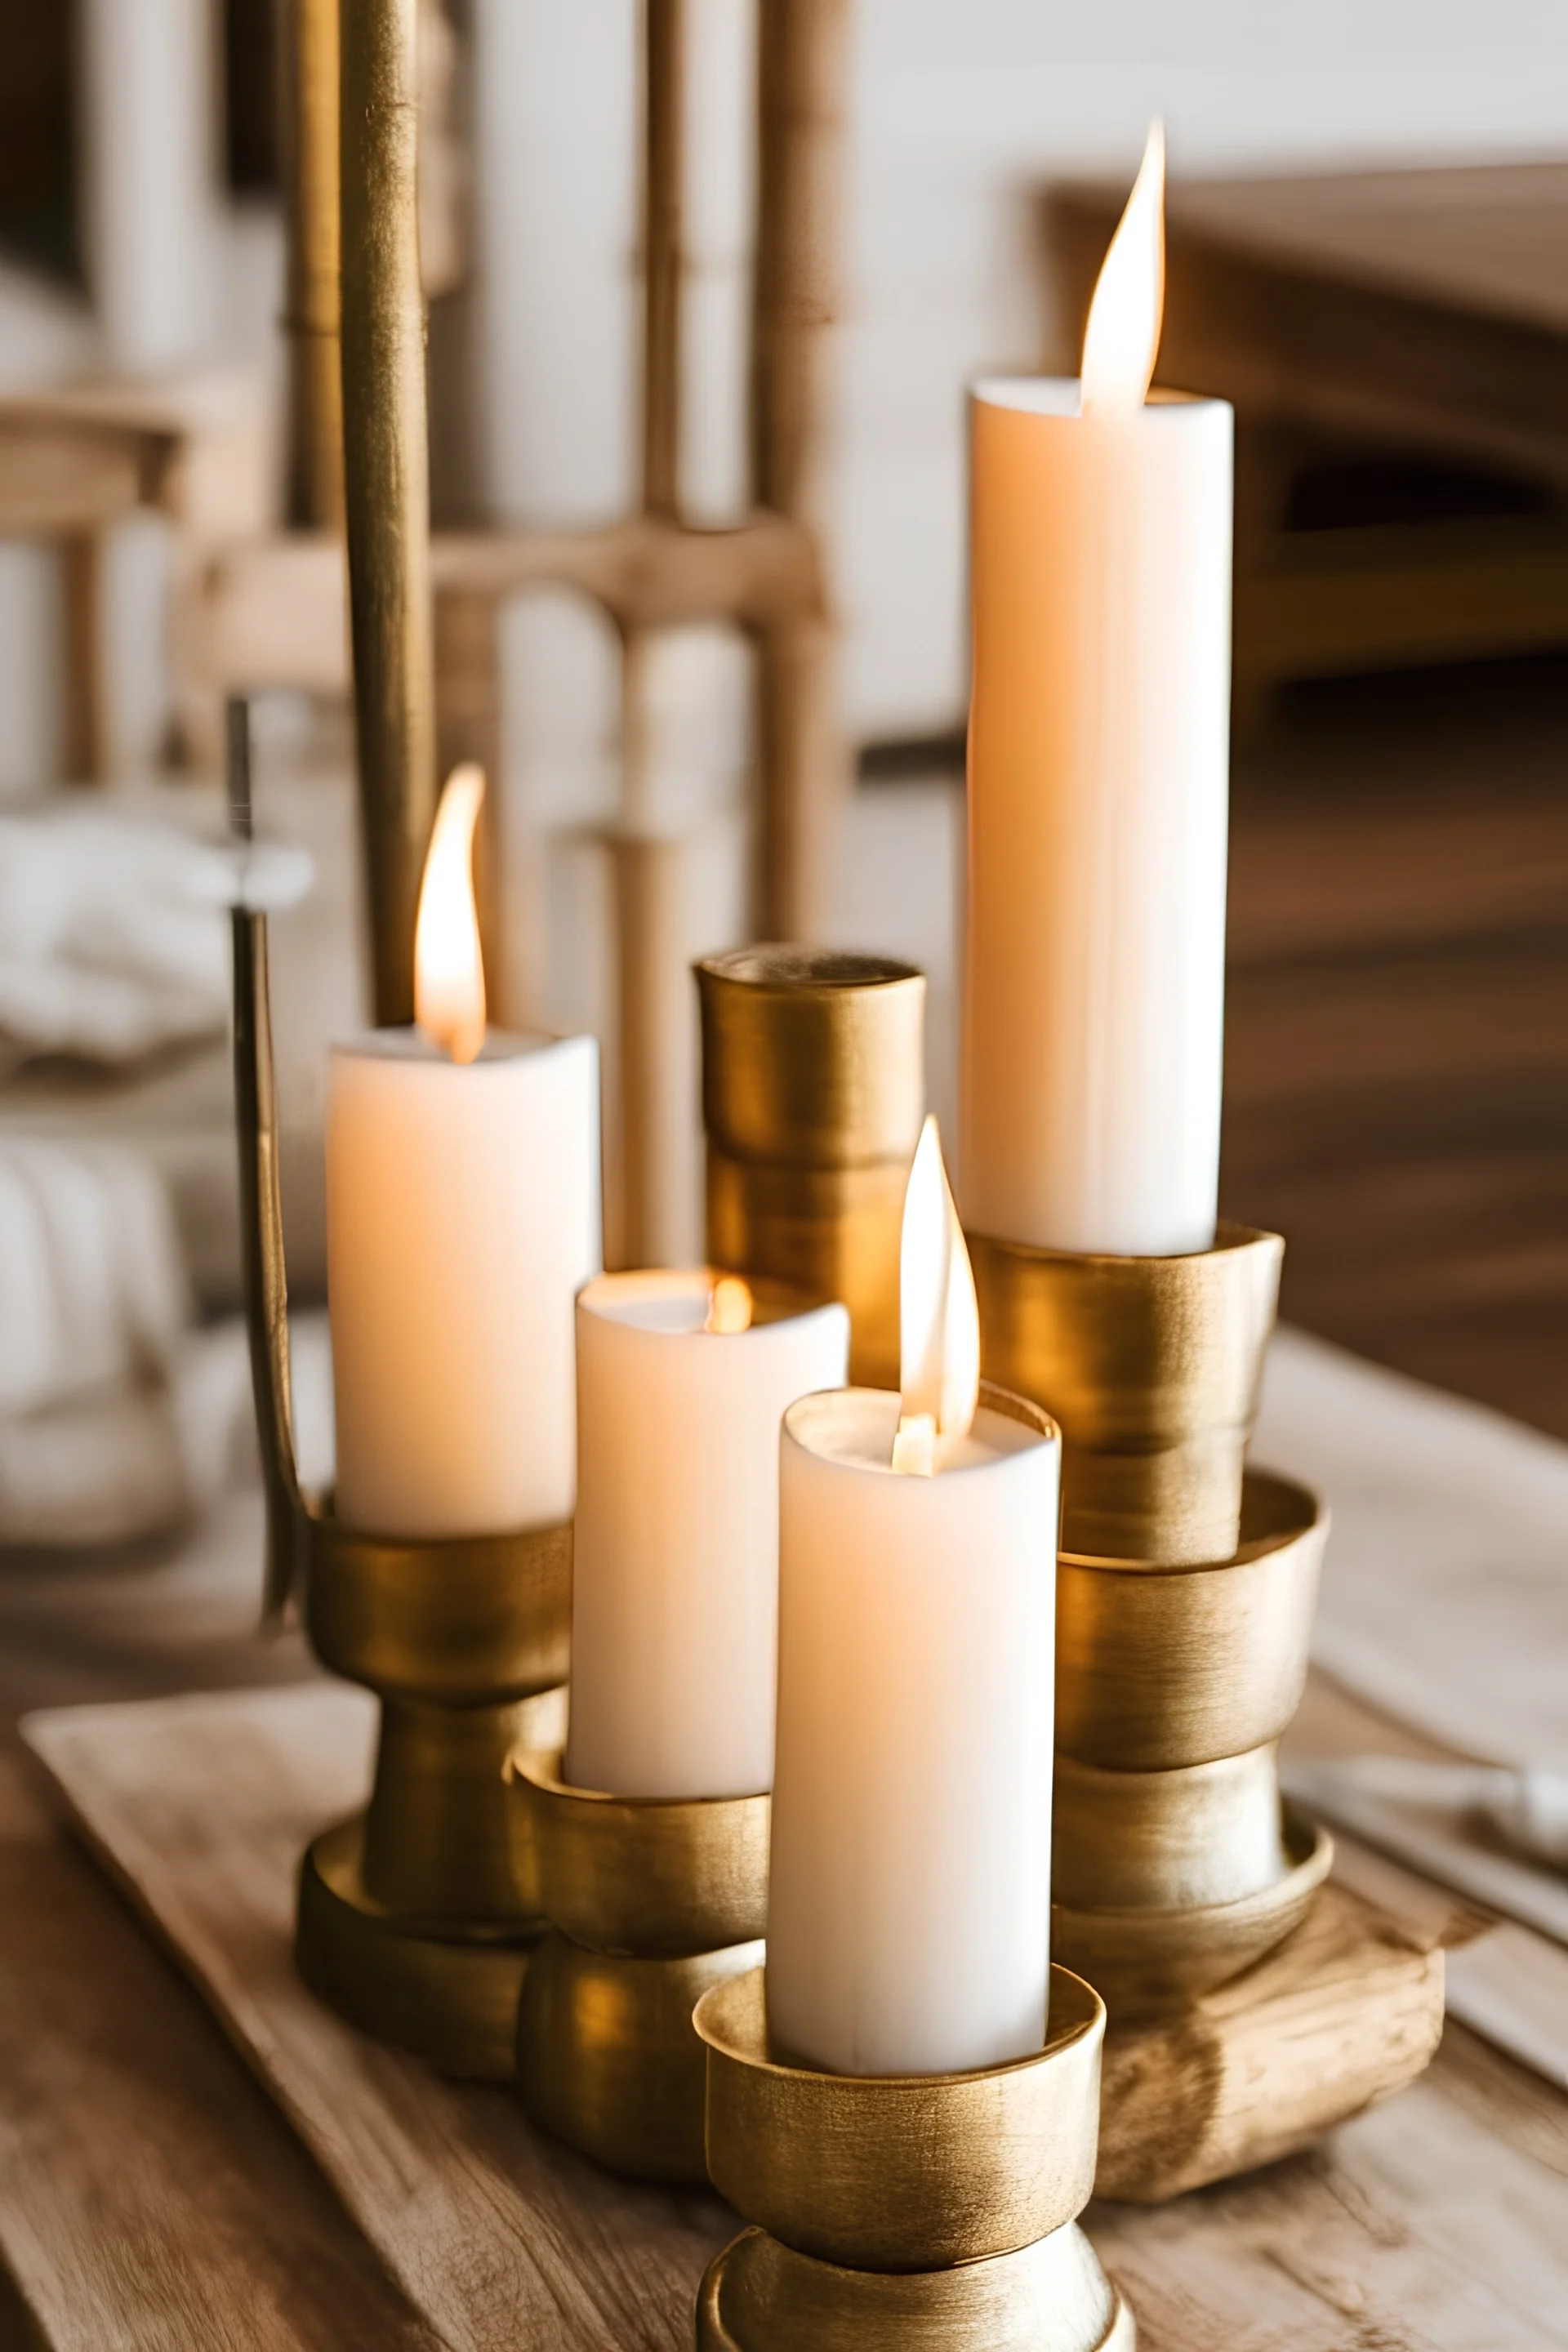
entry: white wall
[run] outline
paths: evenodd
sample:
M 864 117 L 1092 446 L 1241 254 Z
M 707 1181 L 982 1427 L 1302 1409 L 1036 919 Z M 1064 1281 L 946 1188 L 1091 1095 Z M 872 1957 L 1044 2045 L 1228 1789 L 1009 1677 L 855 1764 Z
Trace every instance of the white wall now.
M 1052 176 L 1133 172 L 1150 115 L 1164 113 L 1173 173 L 1212 174 L 1568 152 L 1568 0 L 858 0 L 852 173 L 852 289 L 843 361 L 839 591 L 849 625 L 847 683 L 851 722 L 861 735 L 912 733 L 952 724 L 963 703 L 963 385 L 981 368 L 1060 362 L 1033 238 L 1033 205 Z

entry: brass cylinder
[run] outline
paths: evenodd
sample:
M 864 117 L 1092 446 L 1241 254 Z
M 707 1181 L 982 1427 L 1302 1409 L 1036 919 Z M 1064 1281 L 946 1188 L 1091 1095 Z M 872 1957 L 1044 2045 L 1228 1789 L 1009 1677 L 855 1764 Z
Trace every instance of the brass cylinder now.
M 339 152 L 340 63 L 338 0 L 285 0 L 279 13 L 289 233 L 287 327 L 291 345 L 290 506 L 296 521 L 323 529 L 341 530 L 343 513 L 342 407 L 340 282 L 341 237 Z
M 420 280 L 417 199 L 417 0 L 355 0 L 342 11 L 341 110 L 342 329 L 344 476 L 359 773 L 369 905 L 375 1016 L 379 1024 L 404 1024 L 413 1018 L 413 948 L 418 889 L 437 797 L 424 300 Z
M 701 2182 L 708 2179 L 704 2137 L 704 2052 L 692 2025 L 692 2008 L 710 1988 L 761 1962 L 766 1911 L 770 1799 L 626 1800 L 573 1787 L 561 1779 L 561 1751 L 532 1748 L 514 1758 L 514 1800 L 538 1859 L 540 1898 L 552 1927 L 530 1963 L 517 2017 L 517 2085 L 525 2107 L 540 2126 L 614 2169 L 644 2179 Z
M 1244 1453 L 1256 1414 L 1265 1349 L 1274 1319 L 1283 1245 L 1279 1236 L 1222 1223 L 1212 1250 L 1181 1257 L 1112 1257 L 1038 1250 L 978 1234 L 969 1237 L 981 1320 L 983 1369 L 988 1380 L 1037 1401 L 1059 1422 L 1063 1433 L 1063 1549 L 1075 1555 L 1169 1568 L 1229 1559 L 1239 1538 Z
M 1243 1754 L 1175 1770 L 1147 1772 L 1107 1770 L 1061 1755 L 1057 1759 L 1053 1811 L 1052 1889 L 1058 1902 L 1073 1908 L 1117 1910 L 1196 1908 L 1247 1899 L 1274 1885 L 1289 1869 L 1283 1843 L 1276 1746 L 1271 1743 Z
M 923 974 L 892 960 L 785 946 L 762 946 L 704 960 L 696 966 L 702 1028 L 704 1117 L 707 1132 L 707 1248 L 711 1264 L 731 1271 L 776 1277 L 818 1297 L 842 1299 L 851 1317 L 850 1380 L 859 1385 L 899 1385 L 899 1251 L 904 1191 L 923 1115 Z
M 1062 1554 L 1058 1572 L 1056 1740 L 1058 1753 L 1087 1764 L 1129 1772 L 1152 1772 L 1209 1763 L 1278 1740 L 1294 1716 L 1304 1687 L 1328 1516 L 1314 1496 L 1290 1481 L 1248 1470 L 1244 1486 L 1240 1544 L 1232 1559 L 1198 1568 L 1154 1569 Z
M 538 1867 L 529 1822 L 510 1800 L 509 1767 L 512 1752 L 526 1732 L 530 1702 L 460 1708 L 406 1698 L 384 1698 L 373 1791 L 365 1821 L 362 1869 L 366 1894 L 389 1911 L 435 1921 L 447 1918 L 509 1926 L 542 1916 Z
M 1131 2352 L 1131 2324 L 1075 2221 L 1091 2194 L 1097 2148 L 1104 2005 L 1086 1982 L 1053 1967 L 1047 2040 L 1037 2056 L 966 2074 L 869 2078 L 827 2074 L 793 2063 L 769 2049 L 763 1971 L 738 1976 L 702 1997 L 694 2023 L 708 2049 L 708 2155 L 713 2183 L 752 2223 L 710 2265 L 698 2296 L 699 2352 Z

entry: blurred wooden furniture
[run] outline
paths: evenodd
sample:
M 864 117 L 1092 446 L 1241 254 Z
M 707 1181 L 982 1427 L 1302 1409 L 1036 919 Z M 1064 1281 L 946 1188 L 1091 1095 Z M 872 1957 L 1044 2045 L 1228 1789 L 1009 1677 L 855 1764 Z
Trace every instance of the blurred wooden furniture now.
M 174 528 L 176 584 L 199 565 L 203 550 L 264 530 L 270 516 L 269 462 L 259 388 L 233 376 L 196 376 L 165 383 L 92 384 L 0 398 L 0 536 L 38 540 L 59 549 L 65 586 L 63 770 L 71 782 L 102 781 L 112 757 L 113 730 L 104 641 L 103 572 L 107 540 L 114 529 L 140 511 L 162 514 Z M 184 710 L 200 731 L 204 713 Z
M 1412 666 L 1568 645 L 1568 163 L 1173 184 L 1169 193 L 1167 298 L 1158 381 L 1234 401 L 1237 413 L 1236 667 L 1242 697 L 1276 679 Z M 1122 192 L 1064 187 L 1048 199 L 1049 233 L 1063 268 L 1069 331 L 1079 332 Z M 1345 495 L 1324 501 L 1322 478 L 1337 474 Z

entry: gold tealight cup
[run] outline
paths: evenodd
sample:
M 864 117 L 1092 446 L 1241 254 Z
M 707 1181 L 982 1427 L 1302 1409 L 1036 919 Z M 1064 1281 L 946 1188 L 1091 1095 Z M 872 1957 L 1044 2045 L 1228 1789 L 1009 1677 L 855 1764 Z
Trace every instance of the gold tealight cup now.
M 574 1788 L 562 1780 L 560 1747 L 522 1748 L 513 1760 L 513 1801 L 537 1860 L 539 1895 L 551 1927 L 527 1969 L 517 2021 L 517 2084 L 525 2107 L 542 2126 L 615 2170 L 650 2181 L 704 2182 L 704 2051 L 692 2024 L 693 2008 L 710 1989 L 760 1963 L 765 1923 L 771 1801 L 768 1795 L 692 1801 L 627 1800 Z
M 695 2327 L 699 2352 L 1132 2352 L 1132 2319 L 1076 2223 L 1093 2189 L 1105 2010 L 1096 1992 L 1064 1969 L 1052 1967 L 1048 2038 L 1037 2056 L 964 2074 L 898 2077 L 837 2076 L 795 2063 L 769 2048 L 763 1971 L 738 1976 L 703 1997 L 694 2023 L 708 2050 L 708 2166 L 715 2187 L 752 2223 L 713 2261 L 700 2288 Z

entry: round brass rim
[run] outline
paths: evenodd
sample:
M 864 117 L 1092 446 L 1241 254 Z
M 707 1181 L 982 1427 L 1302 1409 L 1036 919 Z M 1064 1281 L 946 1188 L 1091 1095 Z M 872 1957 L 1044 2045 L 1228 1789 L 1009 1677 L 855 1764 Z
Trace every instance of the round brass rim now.
M 1248 1470 L 1244 1482 L 1240 1540 L 1236 1555 L 1226 1562 L 1164 1569 L 1062 1554 L 1058 1564 L 1056 1737 L 1058 1752 L 1089 1764 L 1126 1770 L 1162 1770 L 1209 1762 L 1280 1738 L 1297 1710 L 1304 1686 L 1329 1513 L 1308 1489 L 1269 1474 Z
M 710 1987 L 760 1964 L 763 1946 L 754 1939 L 731 1948 L 675 1958 L 629 1958 L 588 1951 L 553 1932 L 538 1946 L 528 1968 L 517 2016 L 517 2084 L 525 2105 L 540 2126 L 614 2170 L 645 2180 L 707 2181 L 704 2130 L 705 2052 L 691 2024 L 694 2006 Z
M 502 1935 L 493 1930 L 459 1935 L 451 1923 L 424 1923 L 390 1915 L 365 1894 L 360 1875 L 363 1822 L 361 1817 L 323 1832 L 308 1848 L 301 1863 L 295 1950 L 300 1975 L 310 1989 L 359 2030 L 411 2053 L 450 2078 L 507 2083 L 514 2078 L 517 2011 L 521 1987 L 539 1933 Z
M 708 2162 L 714 2186 L 748 2218 L 799 2251 L 858 2269 L 923 2271 L 1016 2251 L 1071 2221 L 1089 2198 L 1095 2164 L 1104 2006 L 1097 1991 L 1062 1968 L 1052 1967 L 1049 2031 L 1041 2053 L 1005 2066 L 959 2075 L 853 2078 L 795 2065 L 769 2052 L 763 1971 L 737 1977 L 703 1997 L 693 2021 L 708 2050 Z
M 1051 2237 L 1017 2252 L 934 2273 L 868 2273 L 816 2261 L 755 2229 L 742 2232 L 709 2266 L 698 2295 L 698 2352 L 1132 2352 L 1136 2336 L 1128 2308 L 1106 2276 L 1083 2232 L 1069 2222 Z
M 708 1952 L 760 1937 L 765 1932 L 771 1797 L 767 1792 L 742 1798 L 677 1801 L 622 1799 L 574 1787 L 561 1778 L 562 1750 L 558 1748 L 519 1749 L 512 1760 L 514 1799 L 531 1817 L 543 1906 L 552 1923 L 577 1944 L 604 1954 L 656 1958 Z
M 1064 1433 L 1064 1549 L 1076 1554 L 1172 1566 L 1224 1559 L 1237 1549 L 1245 1445 L 1255 1414 L 1265 1346 L 1273 1323 L 1283 1244 L 1277 1235 L 1222 1223 L 1213 1249 L 1186 1257 L 1127 1258 L 1041 1251 L 980 1234 L 970 1236 L 986 1377 L 1040 1401 L 1062 1424 Z
M 1052 1904 L 1053 1942 L 1064 1961 L 1093 1981 L 1116 2023 L 1186 2006 L 1260 1960 L 1300 1925 L 1331 1866 L 1334 1847 L 1327 1831 L 1285 1805 L 1283 1838 L 1291 1866 L 1286 1875 L 1261 1893 L 1234 1903 L 1164 1910 L 1089 1910 Z
M 696 964 L 702 1032 L 704 1123 L 710 1141 L 740 1160 L 804 1168 L 845 1168 L 884 1160 L 908 1161 L 915 1148 L 924 1110 L 923 1033 L 925 979 L 917 969 L 895 960 L 795 945 L 748 946 Z
M 1248 1900 L 1278 1884 L 1292 1867 L 1284 1842 L 1276 1743 L 1270 1742 L 1251 1750 L 1196 1765 L 1159 1771 L 1114 1771 L 1066 1756 L 1057 1757 L 1054 1790 L 1052 1880 L 1056 1899 L 1080 1911 L 1190 1910 Z
M 528 1696 L 565 1680 L 570 1659 L 572 1525 L 458 1538 L 419 1540 L 384 1538 L 342 1527 L 330 1513 L 310 1515 L 304 1521 L 306 1622 L 315 1654 L 334 1672 L 381 1693 L 455 1705 L 493 1704 Z

